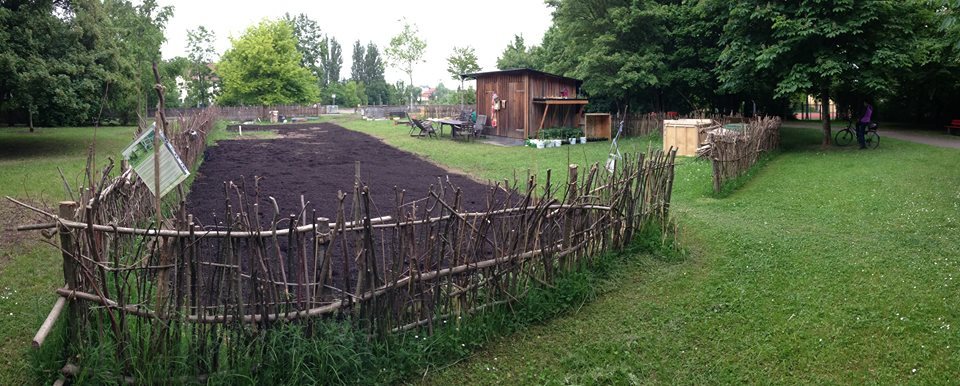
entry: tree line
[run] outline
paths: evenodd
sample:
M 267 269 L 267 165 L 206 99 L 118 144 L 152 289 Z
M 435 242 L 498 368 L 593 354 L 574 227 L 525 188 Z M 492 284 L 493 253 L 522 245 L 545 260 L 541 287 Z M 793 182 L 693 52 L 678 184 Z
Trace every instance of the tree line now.
M 876 104 L 882 119 L 936 123 L 960 116 L 960 24 L 956 20 L 959 0 L 813 0 L 783 1 L 754 0 L 644 1 L 619 0 L 547 0 L 553 11 L 553 22 L 539 45 L 529 45 L 518 35 L 498 59 L 498 68 L 528 67 L 583 79 L 583 91 L 591 97 L 591 107 L 603 110 L 621 109 L 629 103 L 632 111 L 682 111 L 703 110 L 727 113 L 759 113 L 792 116 L 795 104 L 810 95 L 821 100 L 836 100 L 842 113 L 855 112 L 864 100 Z

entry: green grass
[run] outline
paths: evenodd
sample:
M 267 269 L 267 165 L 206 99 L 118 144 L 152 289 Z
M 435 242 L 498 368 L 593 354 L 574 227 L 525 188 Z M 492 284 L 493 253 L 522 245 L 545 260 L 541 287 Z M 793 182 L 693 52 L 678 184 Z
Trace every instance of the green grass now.
M 39 242 L 39 234 L 17 235 L 23 239 L 17 243 L 5 237 L 5 243 L 0 246 L 0 338 L 0 385 L 26 384 L 30 374 L 31 339 L 52 306 L 56 297 L 53 291 L 63 282 L 61 257 L 54 248 Z M 57 167 L 61 167 L 74 188 L 80 183 L 86 163 L 88 148 L 93 143 L 94 129 L 90 127 L 73 128 L 42 128 L 33 133 L 24 128 L 0 128 L 0 197 L 7 195 L 36 204 L 54 205 L 66 197 Z M 98 164 L 105 164 L 107 155 L 118 161 L 118 154 L 132 139 L 134 127 L 100 127 L 96 134 Z M 0 215 L 7 216 L 1 223 L 11 226 L 19 224 L 9 223 L 15 214 L 13 205 L 4 202 L 0 207 Z M 33 216 L 20 217 L 29 222 Z
M 720 383 L 950 383 L 960 375 L 960 308 L 960 242 L 957 237 L 960 219 L 960 152 L 887 139 L 878 150 L 820 149 L 819 132 L 807 129 L 784 129 L 782 153 L 724 199 L 711 194 L 709 163 L 680 160 L 674 191 L 674 215 L 681 224 L 681 240 L 692 253 L 683 261 L 666 261 L 640 256 L 625 265 L 621 276 L 606 294 L 573 315 L 505 337 L 469 360 L 425 378 L 428 384 L 514 383 L 525 384 Z M 509 149 L 405 137 L 406 132 L 383 123 L 341 121 L 349 127 L 382 137 L 386 142 L 438 162 L 487 178 L 501 177 L 511 168 L 531 164 L 543 168 L 566 164 L 564 150 Z M 587 158 L 602 158 L 605 149 L 589 149 Z
M 55 202 L 66 198 L 60 176 L 57 167 L 62 168 L 66 177 L 74 188 L 81 183 L 87 157 L 87 152 L 94 139 L 94 127 L 42 128 L 33 133 L 29 133 L 28 129 L 19 127 L 0 128 L 0 197 L 7 195 L 16 197 Z M 119 163 L 118 153 L 131 142 L 135 127 L 101 127 L 96 131 L 97 153 L 98 164 L 104 164 L 108 155 Z

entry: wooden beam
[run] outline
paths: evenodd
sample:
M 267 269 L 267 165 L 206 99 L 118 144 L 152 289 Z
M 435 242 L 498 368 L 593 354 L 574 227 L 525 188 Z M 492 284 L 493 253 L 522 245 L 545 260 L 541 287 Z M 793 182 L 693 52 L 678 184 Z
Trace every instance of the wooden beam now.
M 543 116 L 542 116 L 538 131 L 538 134 L 539 136 L 539 132 L 542 131 L 546 116 L 549 109 L 549 105 L 545 105 L 544 110 Z

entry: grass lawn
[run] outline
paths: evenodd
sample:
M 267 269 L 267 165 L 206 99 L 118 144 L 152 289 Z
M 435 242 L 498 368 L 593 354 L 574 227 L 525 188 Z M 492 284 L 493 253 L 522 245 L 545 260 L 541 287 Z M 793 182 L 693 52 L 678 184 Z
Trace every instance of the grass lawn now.
M 40 242 L 41 237 L 37 233 L 21 234 L 3 228 L 0 232 L 0 338 L 0 385 L 28 384 L 31 339 L 54 303 L 55 297 L 53 290 L 63 283 L 61 256 L 53 248 Z M 87 157 L 88 148 L 93 141 L 94 131 L 93 127 L 59 128 L 41 128 L 32 134 L 25 128 L 0 128 L 0 197 L 7 195 L 39 205 L 51 208 L 66 197 L 57 167 L 61 167 L 74 188 L 80 184 Z M 134 127 L 102 127 L 97 130 L 97 156 L 103 165 L 108 155 L 118 161 L 118 154 L 132 139 Z M 0 206 L 0 224 L 5 228 L 34 220 L 34 215 L 25 214 L 4 199 Z
M 607 294 L 571 315 L 495 342 L 465 362 L 425 376 L 426 384 L 517 383 L 521 384 L 726 383 L 952 383 L 960 374 L 960 240 L 960 152 L 889 139 L 877 150 L 820 149 L 819 131 L 787 128 L 783 133 L 783 152 L 736 192 L 719 200 L 710 193 L 710 164 L 685 159 L 678 162 L 673 213 L 682 225 L 682 240 L 690 251 L 686 259 L 676 262 L 638 255 L 607 287 Z M 406 137 L 406 130 L 383 122 L 340 121 L 345 126 L 381 137 L 390 144 L 482 178 L 505 178 L 513 168 L 560 169 L 567 163 L 567 149 L 503 148 Z M 571 148 L 570 159 L 601 161 L 607 152 L 604 143 Z M 647 141 L 633 138 L 626 146 L 646 149 Z
M 61 167 L 74 189 L 80 184 L 86 163 L 88 148 L 93 143 L 94 131 L 93 127 L 61 128 L 41 128 L 32 134 L 25 128 L 0 128 L 0 226 L 5 229 L 0 230 L 0 339 L 0 385 L 16 385 L 29 383 L 29 360 L 31 339 L 51 308 L 56 298 L 53 291 L 62 284 L 62 259 L 53 247 L 42 243 L 39 233 L 18 234 L 5 228 L 34 221 L 35 216 L 25 213 L 1 197 L 8 195 L 53 210 L 57 202 L 66 198 L 57 167 Z M 119 162 L 121 150 L 133 139 L 134 127 L 100 127 L 96 135 L 98 164 L 105 165 L 108 156 Z M 211 136 L 211 140 L 236 138 L 236 133 L 226 132 L 220 124 Z M 245 133 L 244 138 L 268 138 L 276 134 L 268 131 Z

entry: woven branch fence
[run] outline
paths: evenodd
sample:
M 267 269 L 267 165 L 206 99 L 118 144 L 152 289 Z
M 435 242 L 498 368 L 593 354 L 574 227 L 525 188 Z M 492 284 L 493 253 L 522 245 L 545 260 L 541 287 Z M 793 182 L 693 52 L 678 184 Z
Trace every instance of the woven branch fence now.
M 708 133 L 705 145 L 697 150 L 698 156 L 707 157 L 711 160 L 713 172 L 713 190 L 720 193 L 725 183 L 742 175 L 758 162 L 762 154 L 776 150 L 779 146 L 781 121 L 780 117 L 761 117 L 742 124 L 743 131 L 725 129 L 720 126 Z
M 744 118 L 733 115 L 727 115 L 695 111 L 691 113 L 683 115 L 668 115 L 662 112 L 640 113 L 629 113 L 624 120 L 624 135 L 629 137 L 640 136 L 644 136 L 654 134 L 663 134 L 664 124 L 664 120 L 671 119 L 709 119 L 720 122 L 742 122 Z M 620 119 L 612 119 L 612 133 L 616 133 L 617 127 L 619 123 Z
M 131 374 L 150 356 L 135 353 L 159 353 L 178 344 L 203 357 L 215 357 L 194 364 L 197 375 L 218 371 L 218 354 L 237 336 L 248 336 L 283 323 L 297 323 L 316 318 L 346 319 L 373 336 L 419 328 L 431 333 L 435 325 L 522 298 L 532 287 L 552 286 L 557 275 L 589 266 L 599 254 L 625 247 L 643 227 L 666 227 L 673 183 L 675 150 L 626 157 L 613 174 L 595 164 L 583 172 L 573 164 L 559 183 L 548 170 L 544 186 L 534 177 L 494 184 L 489 190 L 484 211 L 469 212 L 462 210 L 463 194 L 459 188 L 439 180 L 425 197 L 407 198 L 403 190 L 395 189 L 397 211 L 390 216 L 375 217 L 368 188 L 358 176 L 351 192 L 338 194 L 339 209 L 328 218 L 320 217 L 305 203 L 299 214 L 284 216 L 260 194 L 256 179 L 250 191 L 243 181 L 225 183 L 226 212 L 219 226 L 198 227 L 182 203 L 161 229 L 123 226 L 110 218 L 126 211 L 143 213 L 134 203 L 125 208 L 124 191 L 137 188 L 137 183 L 112 185 L 117 193 L 95 195 L 85 210 L 74 210 L 75 203 L 65 202 L 51 223 L 21 226 L 21 230 L 58 229 L 64 262 L 65 287 L 58 289 L 60 309 L 67 302 L 68 339 L 81 347 L 112 338 L 116 356 Z

